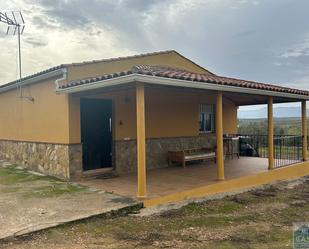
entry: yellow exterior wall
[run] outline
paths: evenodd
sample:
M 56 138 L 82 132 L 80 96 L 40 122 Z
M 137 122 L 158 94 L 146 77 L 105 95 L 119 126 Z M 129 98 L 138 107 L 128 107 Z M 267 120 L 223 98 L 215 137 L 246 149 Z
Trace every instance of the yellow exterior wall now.
M 224 95 L 223 98 L 223 129 L 224 133 L 231 134 L 236 134 L 238 129 L 237 126 L 238 122 L 237 117 L 237 111 L 238 107 L 232 102 L 225 99 L 224 100 Z
M 80 98 L 69 96 L 69 141 L 71 144 L 80 143 L 81 143 L 81 135 L 80 128 L 81 130 L 80 117 Z
M 80 143 L 80 97 L 55 93 L 54 80 L 49 80 L 23 87 L 24 95 L 30 95 L 35 98 L 34 102 L 17 98 L 18 92 L 14 90 L 0 93 L 0 139 L 57 143 Z M 214 95 L 205 93 L 201 94 L 187 89 L 178 89 L 162 88 L 158 89 L 146 88 L 145 96 L 146 102 L 146 134 L 147 138 L 164 137 L 193 136 L 198 135 L 198 114 L 199 104 L 208 103 L 215 103 Z M 175 52 L 166 53 L 127 59 L 96 63 L 92 63 L 79 66 L 69 66 L 68 71 L 68 81 L 92 76 L 100 74 L 116 72 L 130 69 L 134 65 L 146 64 L 151 65 L 165 65 L 180 68 L 199 73 L 208 72 Z M 95 96 L 103 98 L 113 99 L 114 111 L 115 139 L 119 140 L 127 138 L 136 139 L 136 133 L 135 88 L 121 91 L 102 94 Z M 223 106 L 224 118 L 224 132 L 233 133 L 237 131 L 237 121 L 236 108 L 233 103 L 225 101 Z
M 69 67 L 68 76 L 68 81 L 76 80 L 94 76 L 123 71 L 129 70 L 135 65 L 161 65 L 175 67 L 198 73 L 205 73 L 208 71 L 195 64 L 174 52 L 165 53 L 140 57 L 118 60 L 88 64 L 71 66 Z
M 70 66 L 68 70 L 68 81 L 85 78 L 93 76 L 122 71 L 129 70 L 135 65 L 162 65 L 175 67 L 198 73 L 206 73 L 208 71 L 186 59 L 175 52 L 159 54 L 111 61 L 79 65 Z M 114 106 L 114 111 L 115 139 L 119 140 L 127 138 L 134 139 L 136 138 L 136 121 L 135 117 L 136 113 L 135 102 L 135 93 L 133 89 L 128 91 L 122 91 L 114 93 L 100 94 L 92 98 L 98 97 L 112 99 Z M 70 105 L 69 109 L 70 143 L 80 143 L 80 116 L 79 97 L 70 97 L 69 100 Z M 179 132 L 175 132 L 173 128 L 166 128 L 162 134 L 158 131 L 158 127 L 153 125 L 156 121 L 148 120 L 147 109 L 146 110 L 146 137 L 173 136 L 176 134 L 181 134 L 191 136 L 193 129 L 197 129 L 197 122 L 187 125 L 185 131 Z M 149 134 L 149 131 L 154 130 L 153 134 Z M 172 123 L 179 122 L 179 119 L 174 122 Z M 146 94 L 146 99 L 149 97 Z M 198 108 L 194 111 L 197 112 Z M 179 113 L 177 109 L 175 111 Z
M 129 139 L 136 138 L 136 117 L 135 98 L 135 94 L 134 89 L 125 90 L 114 92 L 103 93 L 95 95 L 85 96 L 85 98 L 96 98 L 111 99 L 113 102 L 113 116 L 114 134 L 114 138 L 117 140 L 128 138 Z M 70 143 L 80 143 L 81 139 L 80 128 L 80 98 L 82 98 L 77 96 L 70 97 Z
M 146 91 L 146 133 L 147 137 L 155 138 L 156 137 L 164 137 L 195 136 L 199 135 L 199 108 L 200 104 L 215 104 L 216 95 L 214 93 L 198 91 L 187 89 L 165 88 L 148 88 Z M 232 102 L 225 100 L 223 105 L 224 115 L 224 133 L 236 133 L 237 129 L 237 108 Z
M 80 143 L 80 97 L 55 94 L 53 82 L 51 81 L 44 84 L 36 84 L 23 88 L 24 95 L 29 94 L 35 98 L 34 102 L 17 98 L 17 91 L 11 91 L 0 94 L 0 139 L 57 143 Z M 215 95 L 205 92 L 203 93 L 194 91 L 164 88 L 146 88 L 145 94 L 146 126 L 146 137 L 151 138 L 166 137 L 195 136 L 199 135 L 198 118 L 199 104 L 214 104 L 215 99 Z M 95 98 L 104 98 L 113 100 L 114 110 L 114 136 L 116 140 L 129 139 L 136 139 L 136 124 L 135 89 L 130 89 L 116 92 L 110 92 L 88 97 Z M 224 117 L 224 133 L 236 133 L 237 129 L 237 122 L 236 107 L 232 102 L 224 101 L 223 109 Z
M 145 88 L 146 138 L 172 137 L 191 136 L 195 136 L 199 135 L 199 104 L 215 104 L 215 97 L 214 93 L 210 93 L 186 89 L 166 88 Z M 90 98 L 104 98 L 113 100 L 114 110 L 114 136 L 116 140 L 131 139 L 136 139 L 136 122 L 135 89 L 131 89 L 86 96 Z M 223 110 L 224 116 L 223 120 L 224 124 L 224 133 L 237 133 L 237 107 L 230 101 L 224 99 Z M 69 110 L 74 110 L 70 116 L 70 124 L 71 128 L 70 139 L 71 143 L 80 143 L 79 110 L 79 97 L 71 97 L 75 100 L 69 103 L 76 105 Z
M 18 91 L 16 90 L 0 93 L 0 139 L 23 141 L 33 141 L 53 143 L 69 143 L 68 103 L 66 95 L 56 95 L 54 91 L 54 85 L 53 81 L 49 81 L 43 83 L 28 85 L 30 86 L 23 87 L 23 94 L 26 96 L 30 96 L 34 97 L 34 102 L 24 99 L 18 98 Z

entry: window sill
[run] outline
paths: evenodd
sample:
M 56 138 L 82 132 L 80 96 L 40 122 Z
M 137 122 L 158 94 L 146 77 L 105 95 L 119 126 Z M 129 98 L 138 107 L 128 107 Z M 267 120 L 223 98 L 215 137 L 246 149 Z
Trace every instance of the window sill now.
M 214 135 L 215 135 L 215 132 L 213 131 L 209 132 L 199 132 L 200 137 L 201 136 Z

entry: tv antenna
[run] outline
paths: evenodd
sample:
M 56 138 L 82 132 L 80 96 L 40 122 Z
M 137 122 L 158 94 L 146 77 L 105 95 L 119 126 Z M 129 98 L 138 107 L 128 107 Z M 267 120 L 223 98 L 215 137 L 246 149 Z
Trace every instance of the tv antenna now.
M 19 97 L 21 98 L 25 98 L 32 101 L 35 100 L 31 97 L 23 96 L 22 91 L 21 80 L 22 82 L 22 71 L 21 50 L 21 40 L 20 38 L 24 31 L 25 25 L 24 19 L 22 13 L 19 11 L 4 12 L 0 11 L 0 22 L 7 24 L 7 27 L 6 34 L 9 35 L 11 31 L 13 35 L 17 35 L 18 41 L 18 58 L 19 78 L 18 88 L 19 90 Z

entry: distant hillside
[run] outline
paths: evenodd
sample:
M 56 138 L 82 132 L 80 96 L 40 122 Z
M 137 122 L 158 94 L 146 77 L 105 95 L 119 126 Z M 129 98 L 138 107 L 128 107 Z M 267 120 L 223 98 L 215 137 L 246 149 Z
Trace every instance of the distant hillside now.
M 301 115 L 301 108 L 299 107 L 275 107 L 274 110 L 274 117 L 279 118 L 287 118 L 300 117 Z M 253 119 L 266 118 L 267 116 L 267 108 L 265 107 L 263 108 L 256 109 L 251 110 L 247 110 L 243 111 L 239 110 L 238 113 L 238 118 L 241 119 Z M 309 108 L 307 111 L 307 115 L 309 116 Z

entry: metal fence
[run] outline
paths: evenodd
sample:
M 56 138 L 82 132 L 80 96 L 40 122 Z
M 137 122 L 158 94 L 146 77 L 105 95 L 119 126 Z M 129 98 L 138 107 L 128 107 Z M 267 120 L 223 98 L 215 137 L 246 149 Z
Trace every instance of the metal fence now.
M 302 136 L 274 136 L 274 167 L 277 168 L 284 166 L 289 165 L 300 162 L 303 160 L 302 155 Z
M 293 164 L 302 161 L 302 140 L 303 142 L 302 136 L 292 135 L 274 135 L 274 167 L 277 168 Z M 239 138 L 239 150 L 241 156 L 248 156 L 266 158 L 268 157 L 268 135 L 260 135 L 242 134 L 238 134 Z

